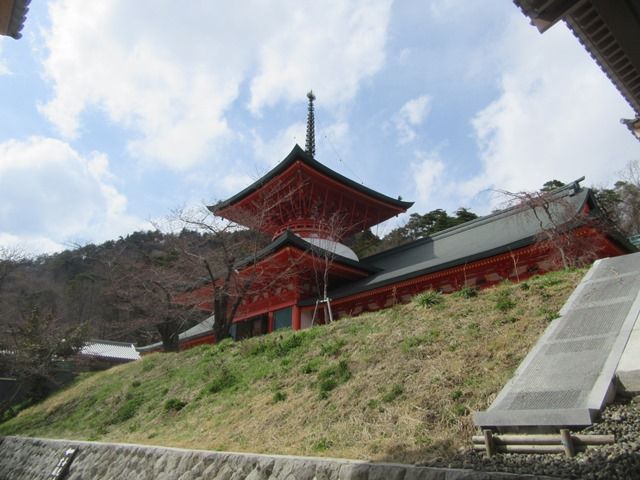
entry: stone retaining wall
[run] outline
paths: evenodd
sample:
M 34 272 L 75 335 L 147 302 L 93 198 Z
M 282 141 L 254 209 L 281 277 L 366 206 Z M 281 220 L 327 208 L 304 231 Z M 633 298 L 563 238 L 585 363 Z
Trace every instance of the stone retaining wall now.
M 0 480 L 51 480 L 51 474 L 65 450 L 74 447 L 79 449 L 64 480 L 97 480 L 106 479 L 129 480 L 200 480 L 375 480 L 491 480 L 542 479 L 547 477 L 478 472 L 462 470 L 421 467 L 393 464 L 381 464 L 337 459 L 216 452 L 136 445 L 42 439 L 19 437 L 0 437 Z

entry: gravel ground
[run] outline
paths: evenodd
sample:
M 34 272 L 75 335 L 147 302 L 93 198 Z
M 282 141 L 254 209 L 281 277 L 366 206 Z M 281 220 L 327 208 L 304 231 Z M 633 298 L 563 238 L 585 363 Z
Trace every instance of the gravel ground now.
M 599 422 L 579 433 L 615 434 L 615 444 L 602 446 L 579 454 L 572 458 L 567 458 L 560 454 L 539 455 L 517 454 L 499 454 L 491 458 L 486 458 L 484 454 L 468 451 L 446 461 L 429 462 L 429 466 L 442 466 L 489 471 L 536 474 L 569 479 L 588 479 L 627 480 L 640 479 L 640 396 L 630 400 L 620 399 L 606 408 Z

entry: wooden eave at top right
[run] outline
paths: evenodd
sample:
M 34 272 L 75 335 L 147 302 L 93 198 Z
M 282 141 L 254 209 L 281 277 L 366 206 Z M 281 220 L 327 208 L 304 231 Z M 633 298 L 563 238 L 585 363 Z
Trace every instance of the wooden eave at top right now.
M 640 0 L 515 0 L 515 2 L 530 19 L 540 32 L 544 32 L 562 18 L 634 110 L 637 116 L 640 116 Z

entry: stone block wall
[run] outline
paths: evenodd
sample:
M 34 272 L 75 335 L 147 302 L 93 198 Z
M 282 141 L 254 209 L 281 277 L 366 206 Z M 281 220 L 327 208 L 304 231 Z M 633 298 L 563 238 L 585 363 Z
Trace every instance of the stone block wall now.
M 526 475 L 517 475 L 422 467 L 407 465 L 372 463 L 337 459 L 232 453 L 192 450 L 136 445 L 13 437 L 0 438 L 0 480 L 51 480 L 51 474 L 65 450 L 69 448 L 78 448 L 77 453 L 64 480 L 263 480 L 492 480 L 541 479 L 546 478 Z

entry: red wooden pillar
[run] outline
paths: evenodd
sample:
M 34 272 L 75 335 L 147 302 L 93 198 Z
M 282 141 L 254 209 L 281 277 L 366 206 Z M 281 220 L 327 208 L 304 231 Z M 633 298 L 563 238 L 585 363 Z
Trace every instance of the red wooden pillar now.
M 269 333 L 273 332 L 274 328 L 274 312 L 270 311 L 269 313 L 268 311 L 268 322 L 267 329 L 268 333 Z
M 299 306 L 295 305 L 293 305 L 292 310 L 292 329 L 295 330 L 300 330 L 301 328 L 301 312 Z

